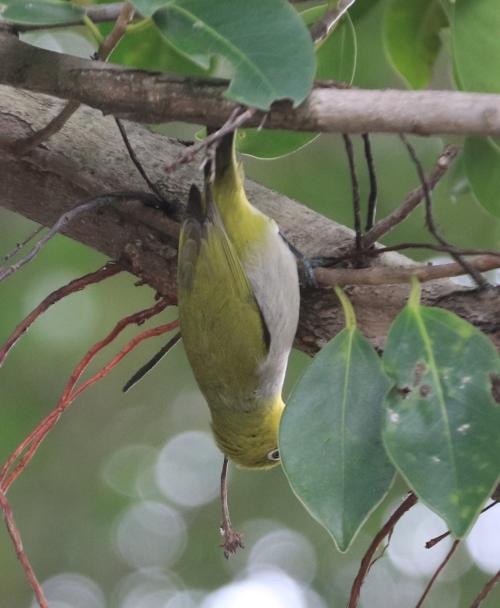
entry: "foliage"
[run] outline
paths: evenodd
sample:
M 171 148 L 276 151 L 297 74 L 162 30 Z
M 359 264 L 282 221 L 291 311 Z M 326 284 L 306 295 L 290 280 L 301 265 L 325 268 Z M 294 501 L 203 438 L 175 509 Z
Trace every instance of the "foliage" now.
M 284 413 L 280 436 L 280 450 L 284 471 L 294 492 L 310 513 L 329 531 L 341 551 L 347 550 L 373 511 L 388 492 L 397 471 L 422 501 L 446 521 L 455 537 L 465 537 L 498 479 L 498 431 L 500 412 L 491 392 L 492 377 L 500 372 L 500 359 L 488 339 L 471 325 L 445 310 L 422 307 L 416 285 L 405 308 L 392 323 L 382 359 L 359 330 L 347 296 L 339 292 L 347 326 L 318 353 L 296 386 Z M 284 0 L 221 0 L 213 3 L 200 0 L 138 0 L 134 1 L 145 20 L 132 26 L 111 57 L 112 62 L 192 76 L 214 76 L 228 78 L 227 98 L 266 110 L 275 100 L 290 99 L 295 106 L 304 101 L 315 78 L 356 83 L 358 52 L 357 21 L 371 9 L 370 2 L 358 2 L 353 11 L 339 22 L 325 41 L 314 47 L 306 28 L 323 16 L 328 6 L 322 2 L 306 10 L 295 10 Z M 384 46 L 394 68 L 412 89 L 431 85 L 438 60 L 445 55 L 451 61 L 455 86 L 464 91 L 500 92 L 499 72 L 490 68 L 500 61 L 500 18 L 496 0 L 421 0 L 387 0 L 384 16 Z M 485 211 L 500 218 L 500 147 L 494 139 L 467 138 L 462 159 L 463 177 Z M 81 4 L 51 0 L 4 0 L 3 18 L 18 24 L 54 25 L 72 23 L 83 17 Z M 300 150 L 318 138 L 315 134 L 240 130 L 237 143 L 241 152 L 261 158 L 274 158 Z

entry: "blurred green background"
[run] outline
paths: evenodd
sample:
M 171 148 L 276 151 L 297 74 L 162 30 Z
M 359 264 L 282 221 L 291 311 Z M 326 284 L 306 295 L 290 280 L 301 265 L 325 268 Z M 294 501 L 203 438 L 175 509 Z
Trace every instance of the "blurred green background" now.
M 309 516 L 294 497 L 279 467 L 267 473 L 231 470 L 230 497 L 234 525 L 245 534 L 245 550 L 227 562 L 220 551 L 218 481 L 222 458 L 210 436 L 208 410 L 196 387 L 181 344 L 142 382 L 125 396 L 120 390 L 124 383 L 165 341 L 165 337 L 143 344 L 110 375 L 73 404 L 44 443 L 32 462 L 8 493 L 27 552 L 54 608 L 237 608 L 315 608 L 344 606 L 360 559 L 374 532 L 406 493 L 400 480 L 370 519 L 347 554 L 340 554 L 327 534 Z M 105 335 L 120 317 L 152 304 L 154 293 L 147 287 L 134 287 L 134 278 L 123 274 L 68 298 L 49 310 L 18 343 L 0 373 L 0 458 L 2 462 L 31 429 L 54 406 L 74 366 L 91 345 Z M 306 204 L 343 224 L 352 225 L 351 188 L 341 138 L 325 135 L 297 153 L 275 161 L 244 160 L 247 175 Z M 447 539 L 430 551 L 423 548 L 424 542 L 446 529 L 443 522 L 420 504 L 402 519 L 383 558 L 374 566 L 361 593 L 363 608 L 413 607 L 451 542 Z M 51 290 L 104 264 L 104 257 L 62 236 L 53 240 L 35 261 L 1 285 L 0 340 L 4 340 L 19 321 Z M 500 522 L 498 508 L 483 516 L 440 578 L 426 605 L 430 607 L 467 607 L 482 585 L 499 567 L 498 531 Z M 500 223 L 486 213 L 464 187 L 460 159 L 437 189 L 435 197 L 436 216 L 448 239 L 458 246 L 499 247 Z M 380 88 L 404 86 L 385 59 L 380 30 L 385 1 L 381 1 L 356 20 L 359 46 L 355 85 Z M 379 184 L 379 216 L 394 208 L 407 191 L 418 184 L 414 167 L 397 137 L 372 137 Z M 0 607 L 26 608 L 32 605 L 32 596 L 3 525 L 0 529 Z M 88 57 L 93 48 L 83 30 L 29 35 L 33 43 Z M 0 253 L 7 252 L 30 232 L 33 223 L 0 210 Z M 420 210 L 389 236 L 386 244 L 427 239 Z M 413 140 L 423 164 L 429 169 L 444 143 L 435 138 Z M 303 353 L 293 352 L 285 390 L 286 394 L 308 361 Z M 450 64 L 444 51 L 437 65 L 433 86 L 450 87 Z M 132 327 L 97 360 L 91 371 L 112 357 L 123 343 L 139 331 Z M 363 196 L 367 195 L 367 183 L 360 145 L 355 143 Z M 190 137 L 195 127 L 175 124 L 164 131 Z M 499 605 L 498 591 L 484 603 L 485 608 Z M 162 314 L 161 322 L 175 317 L 175 309 Z M 424 259 L 426 254 L 414 251 L 415 259 Z

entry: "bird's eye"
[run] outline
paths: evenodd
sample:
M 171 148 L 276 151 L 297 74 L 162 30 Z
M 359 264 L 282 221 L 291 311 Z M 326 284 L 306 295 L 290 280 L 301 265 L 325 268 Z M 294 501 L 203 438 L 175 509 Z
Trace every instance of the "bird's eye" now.
M 280 454 L 278 449 L 272 449 L 267 455 L 268 460 L 272 461 L 273 462 L 278 462 L 280 459 Z

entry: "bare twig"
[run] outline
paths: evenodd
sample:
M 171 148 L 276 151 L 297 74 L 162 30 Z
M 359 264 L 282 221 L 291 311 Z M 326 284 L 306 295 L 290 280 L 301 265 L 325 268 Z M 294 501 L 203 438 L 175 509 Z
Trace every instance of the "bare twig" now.
M 364 133 L 362 136 L 364 144 L 364 152 L 368 170 L 370 188 L 367 209 L 367 216 L 365 228 L 365 231 L 368 232 L 372 229 L 376 218 L 377 196 L 378 195 L 376 174 L 371 145 L 370 138 L 368 133 Z
M 351 591 L 348 608 L 357 608 L 361 589 L 372 562 L 375 552 L 382 541 L 394 528 L 397 523 L 405 513 L 415 505 L 418 500 L 414 493 L 411 491 L 405 499 L 389 518 L 375 536 L 367 550 L 362 558 L 358 572 L 352 586 Z
M 340 0 L 336 8 L 327 9 L 323 16 L 309 28 L 310 33 L 314 43 L 319 44 L 325 40 L 338 22 L 344 15 L 350 7 L 354 4 L 355 0 Z
M 97 207 L 109 204 L 118 200 L 141 200 L 147 202 L 152 202 L 156 201 L 154 195 L 142 192 L 113 192 L 88 199 L 83 202 L 61 216 L 57 221 L 44 235 L 26 255 L 10 266 L 6 267 L 0 267 L 0 282 L 17 271 L 33 259 L 49 241 L 69 223 L 80 214 L 93 210 Z
M 60 130 L 69 119 L 80 106 L 80 102 L 75 100 L 71 100 L 66 103 L 61 111 L 42 128 L 24 139 L 18 140 L 12 144 L 11 149 L 17 154 L 22 156 L 45 141 Z
M 7 529 L 15 548 L 16 554 L 22 566 L 28 581 L 34 592 L 37 602 L 40 608 L 50 608 L 42 588 L 38 580 L 24 549 L 21 537 L 15 522 L 10 504 L 4 492 L 0 488 L 0 506 L 4 514 Z
M 122 271 L 121 267 L 117 264 L 113 262 L 109 262 L 96 271 L 73 280 L 69 283 L 51 293 L 22 320 L 18 325 L 0 349 L 0 367 L 2 366 L 9 352 L 19 339 L 29 328 L 33 323 L 37 319 L 51 306 L 65 297 L 71 294 L 81 290 L 90 285 L 101 281 Z
M 3 261 L 6 262 L 15 257 L 16 257 L 19 252 L 41 232 L 44 228 L 43 226 L 39 226 L 21 242 L 17 243 L 15 247 L 9 252 L 5 255 Z
M 432 201 L 431 189 L 421 163 L 414 148 L 402 132 L 399 137 L 407 149 L 411 158 L 414 163 L 423 188 L 426 214 L 426 226 L 431 233 L 440 244 L 451 247 L 451 245 L 444 239 L 433 218 Z M 458 264 L 462 266 L 466 273 L 470 275 L 479 287 L 483 288 L 489 285 L 487 280 L 482 276 L 480 272 L 463 257 L 454 250 L 450 249 L 450 254 Z
M 425 194 L 423 184 L 421 186 L 409 193 L 400 206 L 391 213 L 378 222 L 371 230 L 366 233 L 363 239 L 363 244 L 365 248 L 369 247 L 400 223 L 424 200 Z M 428 185 L 431 189 L 435 187 L 451 165 L 457 155 L 459 150 L 457 146 L 447 145 L 437 160 L 436 164 L 428 180 Z
M 496 574 L 491 577 L 484 586 L 478 595 L 472 603 L 471 602 L 470 608 L 478 608 L 487 596 L 493 589 L 500 580 L 500 570 L 498 570 Z
M 442 534 L 427 541 L 425 545 L 425 548 L 429 549 L 433 547 L 445 538 L 451 534 L 450 529 Z M 495 501 L 488 505 L 487 507 L 483 508 L 480 514 L 482 514 L 498 504 L 499 501 L 495 500 Z
M 80 106 L 80 102 L 76 100 L 69 100 L 61 111 L 43 128 L 29 136 L 21 140 L 16 141 L 12 146 L 13 151 L 17 154 L 21 155 L 25 154 L 45 141 L 60 130 L 69 119 Z M 127 25 L 133 17 L 135 9 L 129 2 L 124 2 L 121 6 L 112 30 L 104 39 L 100 45 L 95 58 L 105 62 L 113 50 L 125 33 Z M 87 17 L 91 18 L 88 13 Z
M 355 240 L 355 244 L 356 252 L 359 256 L 362 244 L 361 219 L 360 202 L 359 185 L 356 172 L 351 138 L 346 134 L 342 134 L 348 162 L 352 187 L 352 198 L 354 218 Z
M 372 256 L 393 251 L 400 251 L 410 249 L 426 249 L 433 251 L 447 253 L 454 251 L 462 255 L 484 255 L 500 257 L 500 251 L 491 249 L 467 248 L 461 248 L 448 245 L 440 245 L 431 243 L 413 242 L 409 242 L 396 245 L 367 250 L 363 250 L 363 255 L 372 255 Z
M 236 553 L 239 548 L 244 548 L 241 535 L 233 529 L 231 522 L 228 501 L 228 471 L 229 463 L 228 459 L 225 455 L 224 458 L 221 475 L 221 482 L 220 493 L 221 499 L 223 520 L 220 529 L 221 536 L 223 537 L 223 543 L 221 546 L 224 551 L 224 556 L 228 559 L 231 555 Z
M 461 540 L 456 539 L 453 543 L 450 549 L 445 557 L 438 567 L 429 581 L 420 598 L 417 603 L 415 608 L 421 608 L 424 602 L 437 578 L 441 572 L 447 564 L 458 547 Z
M 422 265 L 410 267 L 390 267 L 380 266 L 358 269 L 330 268 L 314 268 L 314 274 L 317 281 L 322 287 L 349 285 L 383 285 L 409 282 L 415 276 L 420 282 L 424 282 L 444 278 L 458 276 L 470 273 L 460 263 L 452 263 L 440 265 Z M 467 264 L 479 272 L 485 272 L 493 269 L 500 268 L 500 258 L 496 256 L 485 255 L 468 260 Z
M 126 1 L 123 5 L 111 31 L 104 39 L 101 43 L 97 52 L 97 58 L 102 61 L 106 61 L 123 36 L 125 35 L 127 26 L 133 18 L 135 13 L 135 9 L 131 3 Z
M 36 48 L 24 43 L 11 34 L 0 33 L 0 83 L 23 89 L 67 99 L 74 99 L 114 116 L 145 123 L 157 123 L 178 120 L 216 127 L 223 123 L 239 104 L 223 97 L 228 85 L 226 81 L 204 78 L 182 77 L 114 66 Z M 339 89 L 330 82 L 317 82 L 307 99 L 294 109 L 289 102 L 274 103 L 263 127 L 298 131 L 351 133 L 380 132 L 428 134 L 453 133 L 457 134 L 500 135 L 500 113 L 498 109 L 500 95 L 492 94 L 429 90 L 422 91 Z M 262 113 L 257 111 L 245 126 L 258 126 L 262 120 Z M 35 63 L 41 68 L 35 72 L 24 68 Z
M 244 110 L 240 107 L 234 109 L 230 116 L 222 126 L 202 140 L 186 148 L 173 162 L 166 166 L 167 173 L 173 172 L 181 165 L 192 161 L 197 154 L 213 145 L 221 139 L 225 135 L 235 130 L 243 125 L 256 113 L 256 109 L 248 109 Z

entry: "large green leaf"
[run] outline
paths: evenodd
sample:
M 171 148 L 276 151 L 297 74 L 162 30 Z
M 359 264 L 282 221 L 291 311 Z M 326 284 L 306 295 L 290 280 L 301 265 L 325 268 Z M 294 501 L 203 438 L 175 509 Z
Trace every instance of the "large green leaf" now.
M 495 142 L 488 138 L 475 138 L 471 137 L 466 139 L 464 150 L 464 160 L 465 168 L 468 180 L 474 194 L 479 203 L 492 214 L 500 219 L 500 151 Z
M 297 106 L 310 92 L 315 71 L 315 59 L 313 45 L 307 29 L 296 12 L 286 0 L 221 0 L 210 2 L 203 0 L 170 0 L 158 9 L 159 2 L 148 3 L 142 0 L 133 3 L 143 13 L 150 14 L 159 30 L 176 49 L 194 61 L 203 69 L 208 69 L 212 56 L 221 56 L 231 69 L 226 72 L 232 79 L 225 96 L 233 100 L 265 110 L 277 99 L 290 99 Z
M 452 35 L 455 69 L 458 76 L 458 83 L 464 90 L 483 92 L 500 92 L 500 72 L 497 68 L 500 64 L 500 6 L 498 0 L 456 0 L 452 25 Z
M 384 442 L 391 459 L 421 500 L 445 520 L 455 536 L 464 537 L 496 483 L 500 470 L 500 407 L 492 396 L 491 376 L 500 372 L 500 360 L 494 347 L 488 338 L 470 324 L 450 312 L 437 308 L 422 307 L 419 302 L 420 288 L 415 283 L 409 302 L 393 323 L 386 343 L 383 360 L 386 371 L 396 384 L 385 400 L 386 414 Z
M 151 26 L 136 32 L 132 32 L 124 36 L 109 58 L 111 63 L 126 65 L 144 69 L 172 72 L 187 75 L 202 75 L 207 74 L 199 66 L 171 47 L 153 24 Z
M 340 22 L 329 36 L 316 50 L 317 66 L 315 79 L 334 80 L 350 83 L 353 81 L 356 66 L 357 52 L 357 43 L 355 30 L 348 13 Z M 247 129 L 238 131 L 237 145 L 240 152 L 261 158 L 275 158 L 289 154 L 300 149 L 317 138 L 319 134 L 277 130 L 270 131 L 253 129 Z M 305 24 L 309 26 L 320 18 L 328 6 L 324 4 L 302 11 L 301 16 Z
M 382 369 L 380 359 L 373 348 L 356 327 L 353 311 L 346 297 L 338 291 L 343 303 L 347 323 L 346 328 L 324 347 L 310 365 L 294 390 L 283 415 L 280 430 L 280 454 L 284 470 L 293 490 L 309 511 L 330 533 L 341 551 L 345 551 L 368 516 L 382 499 L 389 488 L 394 475 L 394 469 L 386 456 L 381 437 L 383 415 L 382 401 L 391 384 Z
M 448 24 L 446 15 L 439 0 L 392 0 L 388 6 L 384 18 L 384 35 L 385 47 L 392 64 L 413 89 L 425 88 L 431 77 L 434 64 L 441 47 L 440 30 Z
M 22 24 L 45 25 L 50 25 L 70 23 L 81 20 L 84 15 L 84 9 L 67 2 L 54 0 L 11 0 L 6 7 L 2 14 L 3 18 L 11 22 Z

